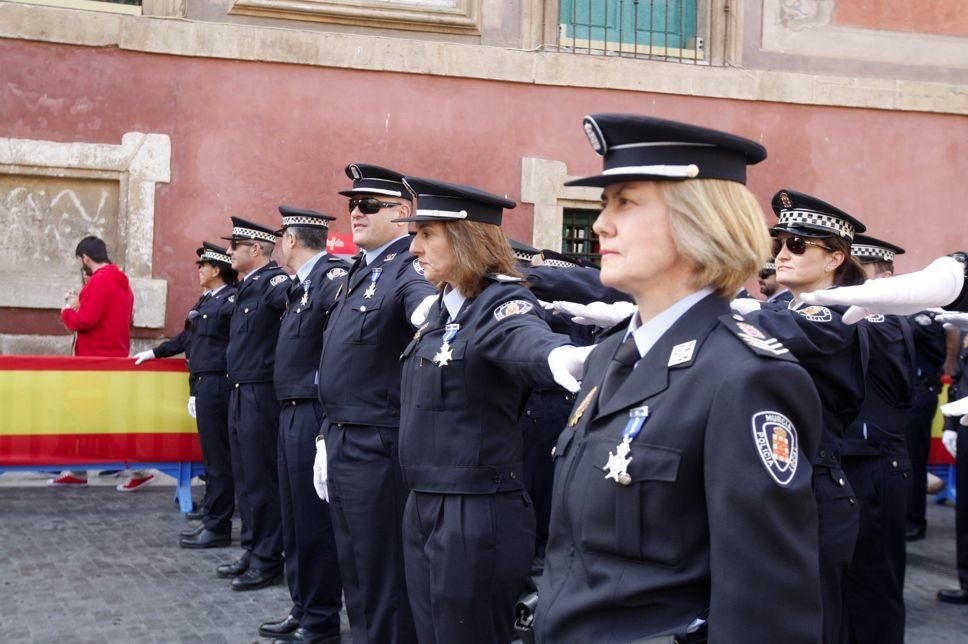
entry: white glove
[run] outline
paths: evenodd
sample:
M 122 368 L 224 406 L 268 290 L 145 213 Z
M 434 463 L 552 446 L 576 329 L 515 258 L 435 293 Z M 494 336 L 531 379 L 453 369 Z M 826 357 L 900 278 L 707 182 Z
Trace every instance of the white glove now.
M 611 303 L 598 301 L 583 305 L 578 303 L 563 301 L 556 301 L 552 303 L 555 310 L 573 317 L 571 321 L 577 324 L 607 327 L 613 326 L 630 317 L 635 311 L 637 307 L 634 303 L 622 301 Z
M 954 430 L 944 430 L 942 434 L 942 442 L 944 446 L 951 455 L 952 457 L 957 458 L 957 432 Z
M 419 327 L 425 323 L 427 319 L 427 315 L 431 307 L 439 296 L 435 294 L 436 295 L 430 295 L 424 298 L 419 305 L 415 308 L 410 317 L 411 325 L 416 328 Z
M 965 397 L 958 400 L 942 405 L 940 409 L 945 416 L 952 416 L 954 417 L 961 416 L 960 424 L 968 427 L 968 397 Z
M 730 302 L 730 306 L 733 311 L 742 315 L 744 315 L 753 311 L 757 311 L 761 309 L 761 301 L 751 298 L 736 298 Z
M 157 358 L 152 349 L 147 351 L 143 351 L 134 355 L 133 358 L 135 358 L 135 366 L 139 365 L 143 362 Z
M 841 320 L 848 324 L 853 324 L 870 315 L 877 313 L 901 315 L 913 314 L 928 308 L 945 305 L 954 301 L 961 292 L 964 282 L 965 266 L 954 258 L 946 256 L 935 260 L 921 271 L 868 281 L 862 285 L 829 289 L 801 294 L 800 299 L 808 304 L 825 305 L 851 305 Z
M 946 325 L 951 325 L 960 330 L 968 330 L 968 313 L 950 312 L 946 311 L 935 316 L 936 320 Z
M 570 392 L 575 393 L 581 389 L 578 379 L 582 374 L 585 361 L 595 346 L 577 347 L 569 345 L 563 345 L 552 350 L 548 357 L 548 364 L 556 382 Z
M 190 396 L 188 400 L 187 407 L 187 412 L 193 419 L 197 419 L 196 410 L 196 400 L 195 396 Z
M 318 436 L 316 440 L 316 454 L 313 466 L 313 484 L 319 499 L 329 503 L 327 454 L 324 436 Z

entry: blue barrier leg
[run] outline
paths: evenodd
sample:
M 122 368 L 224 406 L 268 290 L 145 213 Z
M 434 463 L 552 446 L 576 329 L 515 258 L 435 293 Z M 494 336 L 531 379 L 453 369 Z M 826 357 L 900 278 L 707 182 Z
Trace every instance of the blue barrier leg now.
M 192 463 L 186 462 L 178 462 L 178 470 L 176 496 L 178 500 L 181 512 L 186 513 L 192 510 L 193 504 L 190 485 L 191 485 L 192 473 L 193 468 Z

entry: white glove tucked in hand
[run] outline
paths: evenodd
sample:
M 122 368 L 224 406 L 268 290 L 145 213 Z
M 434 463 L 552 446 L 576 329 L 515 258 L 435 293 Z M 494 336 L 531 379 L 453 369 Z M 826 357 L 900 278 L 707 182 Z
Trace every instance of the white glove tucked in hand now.
M 555 381 L 569 392 L 576 393 L 581 389 L 578 379 L 582 374 L 585 361 L 595 346 L 577 347 L 570 345 L 563 345 L 552 350 L 548 357 L 548 364 Z
M 868 281 L 862 285 L 829 289 L 802 294 L 800 299 L 806 303 L 820 305 L 847 305 L 851 307 L 842 318 L 845 323 L 853 324 L 870 315 L 877 313 L 900 315 L 910 315 L 929 308 L 947 305 L 955 300 L 961 292 L 964 282 L 965 265 L 953 258 L 946 256 L 934 261 L 921 271 Z
M 152 349 L 135 354 L 133 357 L 135 360 L 135 365 L 139 365 L 143 362 L 157 358 Z
M 957 432 L 954 430 L 944 430 L 942 436 L 942 442 L 944 446 L 951 455 L 952 457 L 957 458 Z
M 597 301 L 584 305 L 578 303 L 563 301 L 556 301 L 552 303 L 555 310 L 572 317 L 572 323 L 604 327 L 611 327 L 629 318 L 635 311 L 637 307 L 634 303 L 622 301 L 611 303 Z
M 196 396 L 192 396 L 188 398 L 187 408 L 187 412 L 193 419 L 197 419 L 196 410 Z
M 322 501 L 329 502 L 328 483 L 328 473 L 327 454 L 325 442 L 325 438 L 321 435 L 316 437 L 316 454 L 313 466 L 313 484 L 317 494 Z
M 746 314 L 753 311 L 757 311 L 761 309 L 761 301 L 751 298 L 736 298 L 730 302 L 730 306 L 733 311 L 740 314 Z
M 940 409 L 943 415 L 955 417 L 961 416 L 960 424 L 968 427 L 968 397 L 965 397 L 958 400 L 942 405 Z
M 951 325 L 962 331 L 968 331 L 968 313 L 952 312 L 947 312 L 947 311 L 935 316 L 935 320 L 946 325 Z
M 435 294 L 436 295 L 429 295 L 422 300 L 420 304 L 417 305 L 410 317 L 411 325 L 415 328 L 422 326 L 426 322 L 428 313 L 433 304 L 439 296 Z

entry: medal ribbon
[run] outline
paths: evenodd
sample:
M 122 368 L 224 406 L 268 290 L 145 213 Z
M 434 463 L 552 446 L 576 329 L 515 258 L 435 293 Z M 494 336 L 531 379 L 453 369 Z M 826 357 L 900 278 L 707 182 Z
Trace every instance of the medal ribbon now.
M 445 325 L 445 333 L 443 337 L 443 345 L 449 345 L 451 341 L 455 339 L 460 328 L 460 324 L 454 323 Z
M 380 278 L 382 274 L 382 267 L 374 268 L 371 273 L 370 282 L 371 285 L 375 285 Z
M 649 408 L 646 406 L 631 409 L 629 413 L 629 419 L 627 424 L 623 431 L 622 440 L 630 442 L 637 437 L 649 416 Z

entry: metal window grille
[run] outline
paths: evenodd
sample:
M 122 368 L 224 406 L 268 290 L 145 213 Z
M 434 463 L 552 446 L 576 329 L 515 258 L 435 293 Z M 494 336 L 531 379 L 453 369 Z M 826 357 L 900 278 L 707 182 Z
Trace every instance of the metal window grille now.
M 607 55 L 708 65 L 723 65 L 726 57 L 727 43 L 723 33 L 722 55 L 713 57 L 707 50 L 708 32 L 713 21 L 711 0 L 559 0 L 559 30 L 558 51 L 582 54 Z M 728 5 L 724 5 L 721 10 L 728 11 Z
M 110 3 L 114 4 L 118 4 L 136 6 L 142 6 L 142 0 L 98 0 L 98 1 Z
M 596 266 L 600 265 L 600 254 L 599 239 L 592 229 L 593 224 L 598 215 L 598 211 L 581 209 L 567 209 L 563 211 L 562 253 L 589 261 Z

